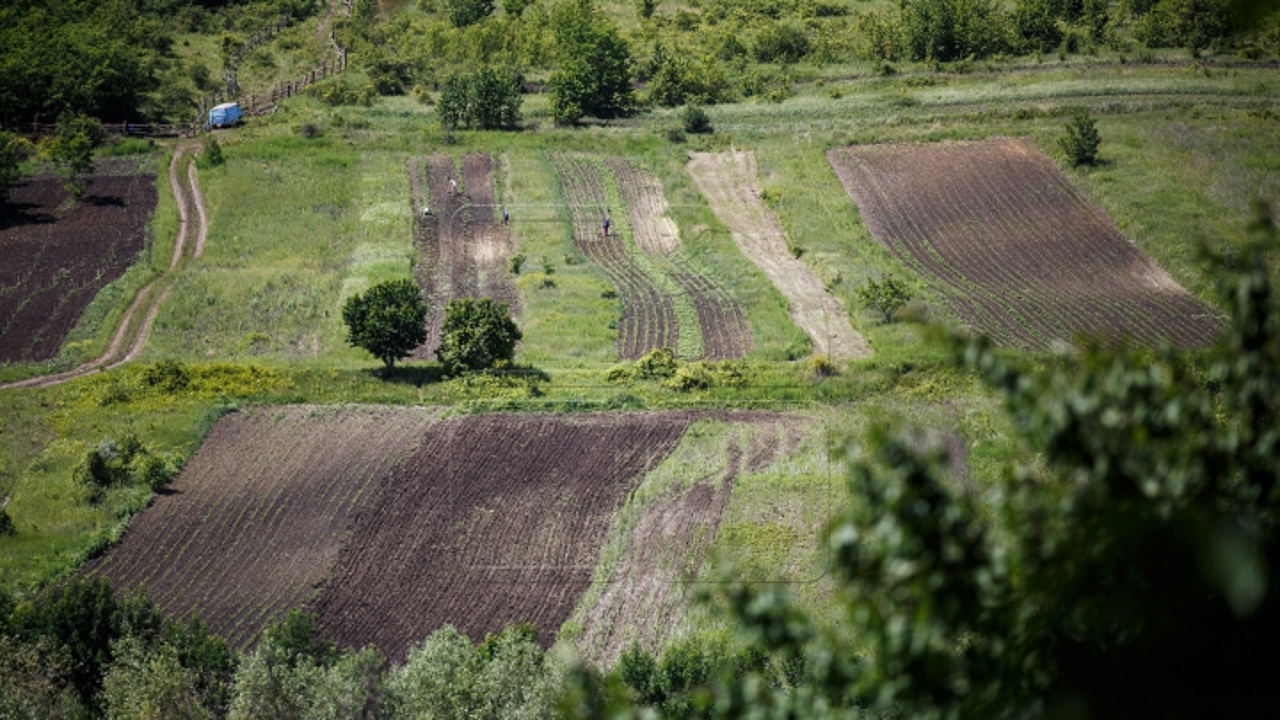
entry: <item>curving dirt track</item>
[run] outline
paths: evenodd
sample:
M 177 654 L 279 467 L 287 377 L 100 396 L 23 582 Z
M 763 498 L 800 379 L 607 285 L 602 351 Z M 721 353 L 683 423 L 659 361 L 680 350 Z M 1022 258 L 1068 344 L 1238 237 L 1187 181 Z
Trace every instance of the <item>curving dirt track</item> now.
M 416 218 L 413 233 L 422 260 L 415 269 L 416 279 L 429 310 L 427 321 L 428 339 L 411 356 L 415 359 L 430 359 L 439 346 L 445 306 L 450 299 L 488 297 L 507 303 L 513 315 L 519 312 L 518 293 L 506 263 L 513 250 L 511 235 L 499 221 L 493 190 L 493 159 L 486 153 L 472 153 L 463 157 L 462 172 L 459 176 L 453 159 L 445 155 L 408 161 L 412 207 Z M 424 216 L 421 211 L 429 202 L 432 215 Z M 458 183 L 456 193 L 450 179 Z
M 788 312 L 793 321 L 809 335 L 813 342 L 815 352 L 836 359 L 852 359 L 870 356 L 870 350 L 862 336 L 853 329 L 841 302 L 825 290 L 822 283 L 803 262 L 793 257 L 788 249 L 784 231 L 774 215 L 759 197 L 755 154 L 751 152 L 726 152 L 722 153 L 693 153 L 686 167 L 695 184 L 719 218 L 730 230 L 733 239 L 743 254 L 759 268 L 788 301 Z
M 829 150 L 828 159 L 874 237 L 934 286 L 950 308 L 964 323 L 1010 347 L 1038 350 L 1085 335 L 1110 340 L 1127 337 L 1146 347 L 1169 343 L 1184 349 L 1210 345 L 1221 331 L 1220 314 L 1181 288 L 1168 274 L 1119 232 L 1102 210 L 1081 193 L 1052 160 L 1021 139 L 997 138 L 982 141 L 859 146 Z
M 203 198 L 199 190 L 194 164 L 188 154 L 192 148 L 180 147 L 175 150 L 168 171 L 170 183 L 177 202 L 180 219 L 179 228 L 171 261 L 166 271 L 143 287 L 137 294 L 121 318 L 106 351 L 99 357 L 65 372 L 30 378 L 2 385 L 0 389 L 46 387 L 60 384 L 95 371 L 117 367 L 136 358 L 144 346 L 158 310 L 171 289 L 178 266 L 184 257 L 200 257 L 207 234 L 208 223 Z M 187 243 L 193 209 L 198 219 L 194 242 Z M 178 167 L 184 161 L 190 164 L 187 177 L 190 186 L 184 185 Z

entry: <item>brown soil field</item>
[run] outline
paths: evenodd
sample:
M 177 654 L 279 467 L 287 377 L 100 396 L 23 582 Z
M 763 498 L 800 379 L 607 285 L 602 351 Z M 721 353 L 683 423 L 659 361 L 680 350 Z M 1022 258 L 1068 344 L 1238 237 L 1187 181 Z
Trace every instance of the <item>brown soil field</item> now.
M 500 221 L 501 209 L 495 203 L 493 181 L 494 162 L 487 153 L 472 153 L 463 157 L 460 175 L 453 159 L 444 155 L 410 160 L 408 164 L 412 206 L 416 220 L 413 233 L 422 260 L 416 267 L 416 278 L 429 309 L 427 341 L 412 355 L 416 359 L 432 358 L 439 345 L 445 306 L 450 299 L 488 297 L 507 303 L 513 314 L 518 314 L 518 291 L 506 264 L 513 251 L 513 238 Z M 424 217 L 422 209 L 429 204 L 432 214 Z M 449 180 L 458 182 L 456 194 Z
M 97 173 L 92 176 L 81 200 L 66 208 L 69 197 L 60 177 L 44 176 L 23 180 L 10 190 L 7 201 L 0 202 L 0 362 L 47 360 L 56 356 L 66 336 L 95 295 L 137 261 L 146 241 L 146 224 L 157 204 L 156 175 L 137 171 L 135 162 L 99 160 Z
M 164 613 L 182 619 L 196 616 L 238 648 L 250 646 L 266 623 L 280 620 L 288 609 L 300 607 L 329 575 L 360 511 L 374 506 L 379 482 L 412 452 L 434 420 L 434 413 L 416 409 L 370 408 L 261 407 L 239 411 L 220 420 L 177 478 L 158 495 L 153 505 L 135 516 L 122 542 L 88 565 L 85 571 L 106 577 L 116 589 L 130 592 L 143 588 Z
M 730 230 L 733 240 L 743 254 L 754 263 L 786 298 L 790 318 L 811 337 L 815 352 L 836 359 L 851 359 L 870 356 L 870 351 L 864 339 L 851 326 L 847 312 L 839 299 L 828 293 L 819 279 L 803 262 L 791 255 L 783 228 L 761 198 L 758 186 L 755 154 L 748 151 L 717 153 L 692 153 L 686 168 L 699 191 L 707 200 L 718 217 Z
M 641 477 L 668 454 L 693 418 L 687 413 L 627 413 L 623 414 L 486 416 L 452 419 L 434 427 L 417 451 L 384 483 L 378 505 L 360 516 L 353 534 L 314 605 L 324 630 L 338 643 L 351 646 L 374 643 L 395 660 L 403 659 L 409 646 L 448 622 L 477 640 L 512 623 L 527 620 L 537 624 L 542 643 L 549 644 L 589 583 L 601 545 L 616 513 Z
M 859 146 L 829 150 L 828 159 L 873 235 L 929 283 L 960 321 L 1010 347 L 1042 350 L 1056 341 L 1071 341 L 1082 335 L 1113 341 L 1124 337 L 1148 347 L 1167 342 L 1184 349 L 1210 345 L 1222 330 L 1218 313 L 1186 291 L 1118 231 L 1101 209 L 1083 195 L 1053 161 L 1024 140 L 1000 138 L 983 141 Z
M 602 548 L 643 480 L 668 457 L 691 424 L 702 417 L 732 424 L 740 439 L 714 461 L 663 471 L 681 483 L 626 514 L 626 551 L 590 631 L 601 647 L 620 649 L 626 623 L 643 623 L 686 602 L 681 588 L 671 588 L 706 555 L 735 478 L 787 454 L 790 417 L 774 413 L 679 411 L 632 413 L 481 415 L 443 419 L 435 408 L 289 406 L 248 408 L 222 418 L 177 478 L 132 523 L 122 542 L 85 567 L 127 593 L 144 588 L 162 611 L 177 618 L 199 617 L 238 648 L 250 648 L 264 627 L 298 606 L 316 611 L 322 628 L 338 643 L 354 648 L 373 643 L 395 660 L 446 622 L 477 639 L 523 619 L 537 623 L 543 644 L 550 644 L 597 574 Z

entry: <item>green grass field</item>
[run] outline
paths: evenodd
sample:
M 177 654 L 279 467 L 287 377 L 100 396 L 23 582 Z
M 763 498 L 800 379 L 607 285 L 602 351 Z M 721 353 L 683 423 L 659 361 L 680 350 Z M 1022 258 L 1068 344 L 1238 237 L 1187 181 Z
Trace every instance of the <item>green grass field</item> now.
M 383 98 L 372 107 L 328 107 L 305 95 L 284 103 L 277 113 L 219 133 L 227 163 L 199 174 L 212 222 L 204 256 L 183 268 L 138 363 L 44 390 L 0 391 L 0 490 L 19 533 L 0 539 L 0 583 L 24 595 L 62 575 L 121 534 L 130 515 L 149 500 L 143 490 L 113 489 L 100 505 L 90 505 L 72 473 L 89 449 L 132 430 L 152 452 L 179 462 L 193 452 L 208 425 L 226 408 L 245 403 L 381 403 L 450 405 L 461 411 L 700 407 L 813 408 L 820 426 L 785 463 L 741 478 L 729 501 L 711 556 L 733 560 L 746 575 L 786 568 L 803 603 L 821 614 L 833 586 L 823 579 L 819 533 L 831 506 L 845 501 L 843 470 L 826 456 L 875 421 L 921 424 L 953 432 L 965 448 L 975 493 L 991 486 L 1001 460 L 1023 452 L 1002 414 L 971 378 L 947 367 L 947 352 L 915 324 L 884 324 L 857 306 L 856 290 L 865 280 L 893 273 L 909 281 L 925 304 L 937 308 L 925 285 L 872 238 L 824 157 L 827 149 L 845 144 L 1023 135 L 1052 156 L 1067 108 L 1085 105 L 1099 118 L 1101 164 L 1068 173 L 1129 237 L 1193 293 L 1218 304 L 1212 280 L 1196 259 L 1200 243 L 1230 243 L 1243 237 L 1255 201 L 1280 202 L 1280 131 L 1276 126 L 1280 80 L 1271 69 L 1194 67 L 1183 58 L 1175 65 L 1141 66 L 1110 60 L 1010 64 L 960 75 L 912 69 L 892 78 L 870 76 L 866 67 L 828 67 L 794 86 L 794 96 L 779 103 L 752 100 L 708 109 L 716 133 L 674 144 L 665 133 L 679 122 L 677 111 L 660 110 L 573 130 L 550 127 L 545 95 L 526 97 L 527 130 L 508 133 L 445 133 L 430 108 L 407 97 Z M 524 339 L 515 363 L 546 375 L 442 380 L 433 363 L 413 363 L 384 380 L 379 362 L 346 344 L 340 309 L 346 298 L 384 279 L 410 278 L 416 261 L 406 165 L 409 157 L 487 151 L 499 161 L 496 194 L 513 212 L 512 232 L 525 262 L 518 279 Z M 625 157 L 659 177 L 687 256 L 744 304 L 755 339 L 744 385 L 682 394 L 652 381 L 606 384 L 603 376 L 617 360 L 611 323 L 619 309 L 607 276 L 577 252 L 547 153 L 557 150 Z M 764 199 L 777 215 L 799 257 L 849 307 L 853 327 L 868 338 L 873 354 L 820 381 L 809 373 L 808 340 L 789 322 L 781 296 L 737 249 L 683 169 L 689 150 L 755 149 Z M 68 341 L 65 357 L 88 358 L 101 348 L 131 291 L 167 263 L 177 222 L 172 194 L 162 174 L 150 254 L 100 298 Z M 145 383 L 145 369 L 161 359 L 183 362 L 196 380 L 187 390 L 167 393 Z M 713 429 L 670 462 L 719 451 L 724 439 Z M 715 620 L 693 613 L 690 626 L 714 627 Z M 305 123 L 320 131 L 308 140 L 297 131 Z M 620 16 L 632 11 L 614 2 L 608 9 Z M 0 368 L 0 377 L 31 370 Z

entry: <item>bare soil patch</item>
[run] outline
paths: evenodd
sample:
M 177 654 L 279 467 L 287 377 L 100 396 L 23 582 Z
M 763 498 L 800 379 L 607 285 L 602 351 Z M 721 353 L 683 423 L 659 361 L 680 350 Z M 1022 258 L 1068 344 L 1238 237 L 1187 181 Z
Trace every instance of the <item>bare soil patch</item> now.
M 793 321 L 811 337 L 816 353 L 841 360 L 870 356 L 870 351 L 864 339 L 852 327 L 842 303 L 828 292 L 808 267 L 789 252 L 784 229 L 760 197 L 754 152 L 692 153 L 687 168 L 694 182 L 720 220 L 727 225 L 739 250 L 760 269 L 788 301 L 788 312 Z
M 518 293 L 506 262 L 513 252 L 513 238 L 499 220 L 501 209 L 495 203 L 492 177 L 494 161 L 487 153 L 472 153 L 463 157 L 461 175 L 451 157 L 439 156 L 410 160 L 408 164 L 412 205 L 415 215 L 414 237 L 422 259 L 416 270 L 416 279 L 429 309 L 427 321 L 428 339 L 412 356 L 417 359 L 432 358 L 439 346 L 445 306 L 450 299 L 488 297 L 508 304 L 513 314 L 519 314 Z M 423 209 L 428 205 L 432 214 L 424 216 Z
M 154 173 L 139 173 L 133 164 L 100 162 L 100 172 L 92 177 L 81 200 L 66 208 L 69 198 L 60 177 L 46 176 L 26 179 L 10 190 L 8 199 L 0 204 L 0 362 L 39 361 L 55 358 L 66 336 L 91 300 L 138 259 L 146 240 L 145 224 L 154 212 L 157 201 Z
M 297 407 L 244 409 L 220 420 L 177 478 L 157 496 L 154 504 L 134 518 L 123 541 L 85 569 L 108 579 L 116 589 L 131 592 L 144 589 L 165 614 L 184 619 L 196 616 L 238 648 L 248 647 L 266 624 L 281 619 L 287 610 L 301 606 L 328 575 L 359 511 L 373 506 L 379 482 L 390 473 L 392 466 L 410 454 L 435 417 L 422 409 Z
M 829 150 L 828 159 L 875 237 L 929 282 L 961 321 L 1011 347 L 1041 350 L 1056 341 L 1072 342 L 1081 334 L 1112 340 L 1127 337 L 1148 347 L 1167 342 L 1187 349 L 1211 344 L 1222 330 L 1218 313 L 1182 289 L 1172 278 L 1119 232 L 1099 208 L 1083 196 L 1051 160 L 1022 139 L 994 139 L 978 142 L 859 146 Z
M 616 511 L 645 472 L 667 455 L 692 419 L 685 413 L 642 414 L 459 417 L 435 426 L 416 452 L 383 484 L 379 505 L 364 513 L 314 606 L 327 633 L 340 644 L 355 646 L 372 642 L 394 659 L 403 659 L 408 647 L 447 622 L 478 640 L 516 621 L 536 622 L 543 645 L 549 644 L 589 583 L 599 549 Z

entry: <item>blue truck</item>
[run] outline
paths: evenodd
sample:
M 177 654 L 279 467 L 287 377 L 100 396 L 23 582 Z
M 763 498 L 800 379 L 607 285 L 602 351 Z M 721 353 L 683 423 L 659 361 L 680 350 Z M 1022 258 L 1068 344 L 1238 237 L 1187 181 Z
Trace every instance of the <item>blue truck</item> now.
M 242 112 L 238 103 L 233 102 L 229 102 L 215 106 L 210 110 L 209 115 L 208 128 L 215 128 L 232 126 L 240 122 L 242 118 Z

